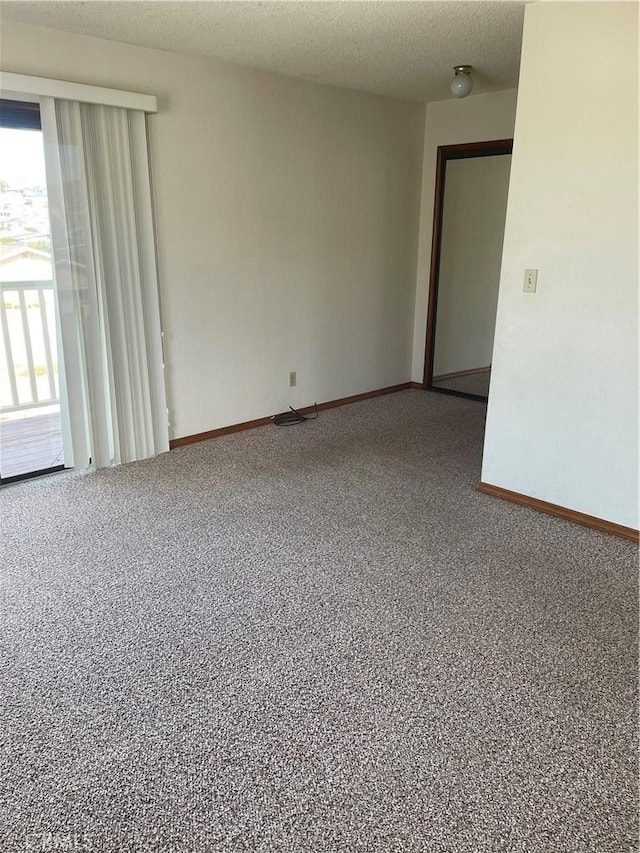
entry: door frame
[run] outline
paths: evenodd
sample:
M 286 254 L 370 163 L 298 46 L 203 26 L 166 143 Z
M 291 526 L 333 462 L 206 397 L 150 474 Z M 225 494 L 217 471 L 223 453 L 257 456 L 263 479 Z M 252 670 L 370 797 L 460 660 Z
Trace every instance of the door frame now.
M 433 387 L 433 365 L 435 349 L 435 338 L 441 250 L 446 171 L 447 162 L 453 160 L 511 154 L 513 147 L 513 138 L 438 146 L 437 155 L 432 239 L 426 333 L 423 387 L 428 390 L 460 396 L 471 396 L 462 392 L 447 390 Z M 476 397 L 482 400 L 486 398 Z

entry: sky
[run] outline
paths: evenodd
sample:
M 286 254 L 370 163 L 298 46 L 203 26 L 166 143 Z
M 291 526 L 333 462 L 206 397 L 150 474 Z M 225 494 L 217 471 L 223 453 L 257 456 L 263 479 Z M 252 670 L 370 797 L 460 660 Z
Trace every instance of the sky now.
M 46 186 L 43 140 L 41 131 L 0 128 L 0 180 L 6 180 L 12 188 L 20 188 L 36 186 Z

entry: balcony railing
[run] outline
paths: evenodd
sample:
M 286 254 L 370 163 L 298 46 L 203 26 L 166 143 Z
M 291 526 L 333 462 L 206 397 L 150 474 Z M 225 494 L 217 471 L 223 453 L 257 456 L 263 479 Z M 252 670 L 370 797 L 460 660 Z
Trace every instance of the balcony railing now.
M 53 281 L 42 281 L 0 282 L 0 318 L 3 344 L 0 355 L 0 406 L 4 412 L 15 412 L 59 404 L 58 364 L 55 313 L 55 297 Z

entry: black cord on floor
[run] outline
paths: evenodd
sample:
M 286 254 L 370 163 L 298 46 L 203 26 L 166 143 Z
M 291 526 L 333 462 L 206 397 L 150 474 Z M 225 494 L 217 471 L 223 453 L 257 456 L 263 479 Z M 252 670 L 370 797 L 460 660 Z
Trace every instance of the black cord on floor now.
M 314 403 L 315 414 L 312 416 L 303 414 L 292 407 L 290 407 L 290 412 L 283 413 L 272 417 L 272 419 L 274 424 L 278 426 L 287 426 L 302 423 L 308 420 L 318 419 L 318 412 L 317 403 Z

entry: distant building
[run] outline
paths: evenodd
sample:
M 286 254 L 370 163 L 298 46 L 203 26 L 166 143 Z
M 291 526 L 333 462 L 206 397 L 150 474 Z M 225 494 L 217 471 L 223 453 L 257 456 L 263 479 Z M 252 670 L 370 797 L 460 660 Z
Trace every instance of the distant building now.
M 0 282 L 49 281 L 53 279 L 51 255 L 47 252 L 27 247 L 12 245 L 0 245 Z

